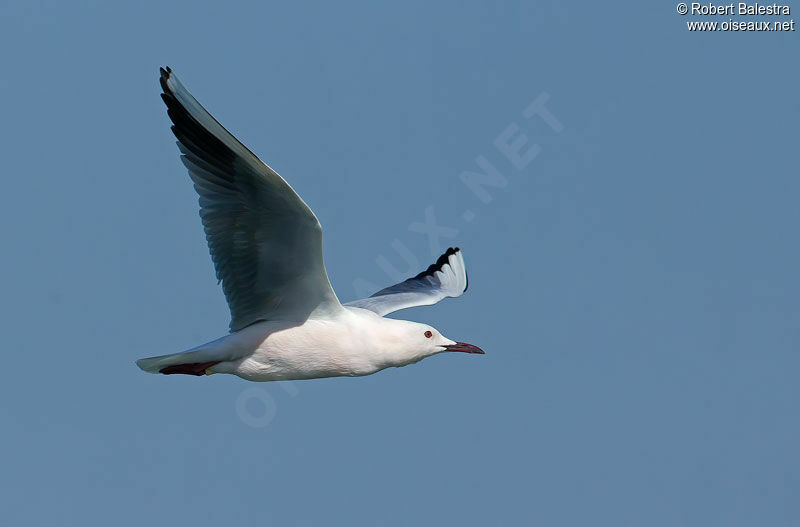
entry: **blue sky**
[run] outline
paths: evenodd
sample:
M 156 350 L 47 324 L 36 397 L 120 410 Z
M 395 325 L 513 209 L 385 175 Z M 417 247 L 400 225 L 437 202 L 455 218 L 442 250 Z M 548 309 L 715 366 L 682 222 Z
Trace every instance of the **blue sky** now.
M 0 504 L 10 525 L 153 525 L 645 525 L 796 525 L 800 519 L 797 404 L 800 330 L 798 223 L 798 33 L 689 33 L 674 4 L 570 2 L 311 3 L 211 3 L 200 0 L 166 5 L 39 1 L 5 3 L 2 25 L 4 185 L 0 205 L 4 244 L 2 320 L 5 370 L 0 390 L 3 447 Z M 317 214 L 323 226 L 327 270 L 342 301 L 422 270 L 448 245 L 462 246 L 470 276 L 470 289 L 462 298 L 399 313 L 487 350 L 486 356 L 441 356 L 365 378 L 258 384 L 223 375 L 208 378 L 150 376 L 134 367 L 135 358 L 184 350 L 225 334 L 229 313 L 216 283 L 197 213 L 196 197 L 178 155 L 159 93 L 157 72 L 169 64 L 198 99 L 241 140 L 286 178 Z M 478 171 L 482 159 L 500 176 L 478 193 L 464 184 L 462 173 Z M 496 145 L 516 141 L 529 156 L 515 164 Z M 551 119 L 524 115 L 525 108 L 542 96 Z

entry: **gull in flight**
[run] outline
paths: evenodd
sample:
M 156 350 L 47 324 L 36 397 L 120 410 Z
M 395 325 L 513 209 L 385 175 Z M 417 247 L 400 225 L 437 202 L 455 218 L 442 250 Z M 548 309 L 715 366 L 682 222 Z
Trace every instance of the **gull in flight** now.
M 389 367 L 401 367 L 442 352 L 484 353 L 479 347 L 449 339 L 429 325 L 384 317 L 389 313 L 409 307 L 434 304 L 447 297 L 460 297 L 468 284 L 462 251 L 451 248 L 424 271 L 411 278 L 381 290 L 367 298 L 341 305 L 331 286 L 323 263 L 321 226 L 311 209 L 275 171 L 261 161 L 204 109 L 168 67 L 159 71 L 162 94 L 182 158 L 199 196 L 200 214 L 215 269 L 231 313 L 230 334 L 182 353 L 139 359 L 136 365 L 149 373 L 203 375 L 226 372 L 251 381 L 287 380 L 369 375 Z

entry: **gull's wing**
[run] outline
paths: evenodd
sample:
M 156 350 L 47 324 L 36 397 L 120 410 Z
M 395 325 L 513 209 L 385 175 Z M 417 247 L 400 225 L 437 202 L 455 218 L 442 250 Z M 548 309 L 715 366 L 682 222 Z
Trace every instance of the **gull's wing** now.
M 436 262 L 419 274 L 402 282 L 382 290 L 367 298 L 347 303 L 345 305 L 370 310 L 382 316 L 395 311 L 411 307 L 434 304 L 447 297 L 458 297 L 466 291 L 468 286 L 468 280 L 462 254 L 459 248 L 449 248 Z
M 236 331 L 260 320 L 304 320 L 313 313 L 328 313 L 341 308 L 328 279 L 322 256 L 321 226 L 312 211 L 277 173 L 261 161 L 211 116 L 183 86 L 169 68 L 161 68 L 162 94 L 182 156 L 199 197 L 200 213 L 213 262 L 231 312 L 230 331 Z

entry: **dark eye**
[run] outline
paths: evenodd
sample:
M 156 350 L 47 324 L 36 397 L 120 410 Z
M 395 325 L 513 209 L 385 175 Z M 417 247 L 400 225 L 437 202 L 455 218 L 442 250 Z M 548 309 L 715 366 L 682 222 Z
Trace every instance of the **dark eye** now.
M 429 331 L 425 331 L 424 336 L 427 338 L 431 338 L 433 334 L 432 333 L 432 332 L 428 330 Z

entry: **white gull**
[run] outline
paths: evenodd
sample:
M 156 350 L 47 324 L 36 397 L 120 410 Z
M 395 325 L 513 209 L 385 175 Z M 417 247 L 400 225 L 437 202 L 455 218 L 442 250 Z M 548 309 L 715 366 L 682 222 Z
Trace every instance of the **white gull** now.
M 183 160 L 199 196 L 200 214 L 218 279 L 222 285 L 232 318 L 228 335 L 184 352 L 137 360 L 137 366 L 150 373 L 204 375 L 227 372 L 252 381 L 267 381 L 368 375 L 389 367 L 402 367 L 441 352 L 484 353 L 479 347 L 448 339 L 430 325 L 383 317 L 402 308 L 434 304 L 447 297 L 459 297 L 467 288 L 468 282 L 461 250 L 450 248 L 424 272 L 366 298 L 341 305 L 332 288 L 323 263 L 321 226 L 310 208 L 276 172 L 267 166 L 212 117 L 182 85 L 169 67 L 161 70 L 162 93 Z

